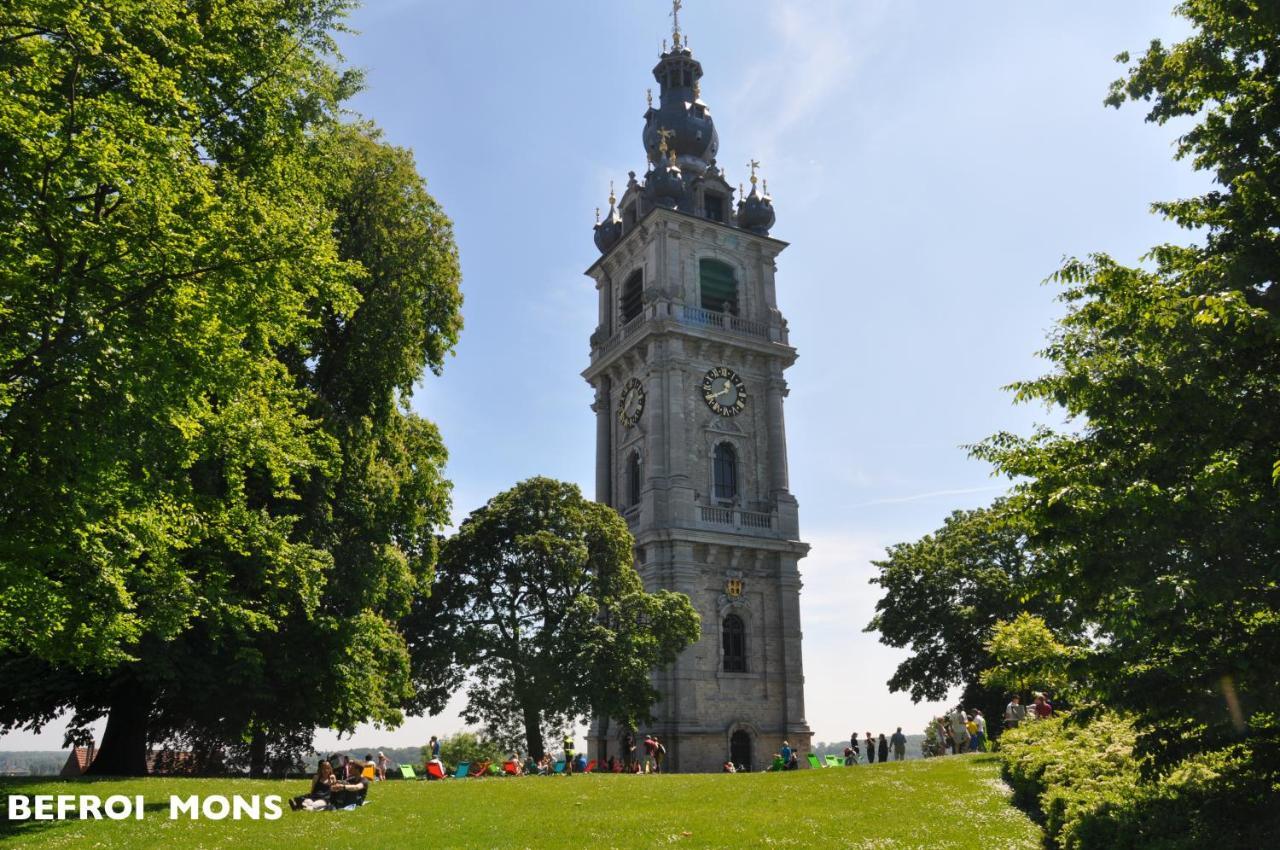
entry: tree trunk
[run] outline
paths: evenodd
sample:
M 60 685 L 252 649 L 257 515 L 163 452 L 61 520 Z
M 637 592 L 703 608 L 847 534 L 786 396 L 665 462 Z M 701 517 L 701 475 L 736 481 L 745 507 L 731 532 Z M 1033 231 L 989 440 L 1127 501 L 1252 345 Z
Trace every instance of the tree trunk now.
M 540 712 L 536 708 L 524 706 L 523 713 L 527 744 L 530 757 L 536 761 L 542 758 L 544 754 L 544 743 L 542 737 L 540 719 Z
M 145 776 L 147 772 L 147 733 L 151 702 L 150 695 L 131 677 L 119 682 L 114 691 L 102 740 L 95 759 L 86 771 L 86 775 L 105 776 Z
M 250 743 L 249 757 L 251 778 L 264 778 L 266 771 L 266 755 L 267 743 L 264 731 L 258 730 L 253 733 Z

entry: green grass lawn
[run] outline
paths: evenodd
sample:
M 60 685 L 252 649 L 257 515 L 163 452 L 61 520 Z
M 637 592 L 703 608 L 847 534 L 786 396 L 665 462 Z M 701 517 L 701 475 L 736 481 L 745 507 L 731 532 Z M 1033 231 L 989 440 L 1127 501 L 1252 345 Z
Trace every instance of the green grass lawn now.
M 682 847 L 978 848 L 1039 847 L 1041 831 L 1026 815 L 1012 806 L 993 757 L 978 755 L 778 774 L 634 776 L 612 775 L 377 783 L 371 788 L 368 806 L 352 812 L 294 813 L 284 804 L 284 817 L 275 821 L 169 821 L 167 795 L 298 794 L 307 790 L 304 782 L 186 779 L 14 782 L 3 784 L 4 794 L 144 794 L 150 808 L 142 821 L 62 821 L 0 825 L 0 844 L 25 848 L 305 848 L 364 848 L 527 847 L 620 848 L 678 845 Z

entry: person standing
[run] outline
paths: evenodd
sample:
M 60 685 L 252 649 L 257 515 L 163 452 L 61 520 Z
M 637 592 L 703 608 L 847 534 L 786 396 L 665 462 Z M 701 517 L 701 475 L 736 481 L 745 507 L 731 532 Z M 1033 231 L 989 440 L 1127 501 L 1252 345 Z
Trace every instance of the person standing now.
M 859 760 L 860 756 L 859 742 L 856 732 L 851 734 L 850 741 L 850 748 L 852 752 L 852 760 L 851 764 L 857 764 Z
M 441 747 L 439 739 L 433 735 L 430 739 L 429 744 L 430 747 L 431 759 L 439 762 L 440 758 Z
M 656 751 L 656 744 L 652 735 L 646 734 L 643 744 L 645 755 L 645 760 L 643 768 L 643 773 L 648 773 L 652 770 L 654 763 Z
M 626 773 L 631 773 L 635 762 L 636 744 L 636 740 L 632 731 L 628 730 L 625 734 L 622 742 L 622 746 L 624 757 L 624 768 Z
M 953 754 L 958 754 L 966 751 L 968 746 L 967 718 L 963 710 L 958 705 L 949 717 L 953 742 Z
M 985 753 L 986 749 L 987 731 L 985 718 L 980 709 L 975 709 L 973 715 L 973 719 L 976 729 L 976 740 L 974 750 Z
M 896 732 L 891 737 L 890 742 L 892 745 L 894 761 L 901 761 L 905 759 L 906 739 L 902 732 L 902 728 L 898 727 Z
M 655 773 L 661 773 L 667 752 L 665 746 L 656 735 L 654 738 L 654 747 Z
M 565 775 L 573 775 L 575 748 L 573 737 L 571 732 L 566 732 L 563 737 L 563 743 L 565 767 Z
M 790 769 L 792 753 L 793 753 L 788 741 L 784 740 L 779 754 L 786 769 Z
M 865 738 L 865 750 L 868 764 L 874 764 L 876 754 L 875 743 L 870 732 L 868 731 Z
M 1027 714 L 1027 707 L 1021 704 L 1019 695 L 1014 694 L 1006 708 L 1003 720 L 1006 729 L 1018 727 L 1026 718 Z
M 1053 709 L 1044 693 L 1038 693 L 1035 695 L 1034 708 L 1035 719 L 1042 720 L 1051 717 L 1053 713 Z
M 888 742 L 885 736 L 881 733 L 878 738 L 878 758 L 881 763 L 887 762 L 888 758 Z

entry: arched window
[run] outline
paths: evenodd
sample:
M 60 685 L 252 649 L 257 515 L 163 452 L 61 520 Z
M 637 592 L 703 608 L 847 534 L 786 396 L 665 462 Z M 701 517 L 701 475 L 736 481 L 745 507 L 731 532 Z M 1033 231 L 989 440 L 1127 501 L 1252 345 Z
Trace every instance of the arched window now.
M 627 496 L 626 507 L 632 507 L 639 504 L 641 492 L 642 474 L 639 452 L 632 452 L 628 457 L 626 478 L 627 490 Z
M 729 673 L 747 673 L 745 639 L 745 629 L 742 619 L 735 614 L 730 614 L 724 618 L 722 626 L 723 664 L 723 671 Z
M 720 443 L 715 446 L 713 461 L 713 490 L 715 499 L 731 501 L 738 496 L 737 463 L 736 451 L 730 443 Z
M 732 267 L 713 259 L 701 259 L 699 266 L 700 296 L 702 309 L 719 313 L 724 312 L 734 315 L 738 314 L 738 300 L 737 285 Z
M 636 270 L 624 283 L 621 296 L 621 317 L 624 324 L 639 316 L 642 310 L 643 298 L 643 274 L 641 270 Z

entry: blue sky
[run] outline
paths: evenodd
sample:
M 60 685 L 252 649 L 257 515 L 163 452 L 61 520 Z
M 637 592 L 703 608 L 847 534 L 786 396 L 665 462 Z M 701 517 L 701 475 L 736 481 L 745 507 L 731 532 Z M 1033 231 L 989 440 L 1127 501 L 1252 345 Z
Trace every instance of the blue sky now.
M 1154 243 L 1187 238 L 1148 212 L 1150 202 L 1199 192 L 1206 179 L 1170 156 L 1179 127 L 1146 125 L 1141 107 L 1110 110 L 1101 101 L 1122 69 L 1112 57 L 1186 32 L 1168 0 L 1077 0 L 1071 4 L 927 3 L 922 0 L 686 0 L 681 23 L 705 72 L 701 89 L 720 129 L 720 158 L 733 184 L 746 179 L 748 157 L 761 160 L 779 218 L 772 235 L 792 243 L 778 260 L 778 298 L 801 358 L 791 370 L 787 417 L 792 487 L 811 554 L 802 564 L 807 714 L 817 739 L 834 740 L 858 731 L 919 730 L 937 706 L 917 705 L 884 685 L 902 656 L 863 632 L 878 594 L 867 582 L 885 546 L 930 532 L 952 510 L 986 504 L 1004 487 L 961 448 L 999 429 L 1023 431 L 1055 417 L 1044 409 L 1013 406 L 1003 385 L 1045 371 L 1035 354 L 1062 308 L 1043 281 L 1066 256 L 1101 251 L 1133 263 Z M 443 377 L 429 377 L 415 395 L 414 407 L 440 425 L 449 449 L 457 519 L 522 478 L 542 474 L 577 482 L 593 493 L 594 427 L 590 388 L 581 378 L 596 317 L 595 292 L 583 272 L 598 255 L 590 239 L 594 207 L 606 205 L 609 181 L 643 169 L 642 118 L 653 65 L 670 30 L 667 1 L 438 3 L 434 0 L 367 0 L 342 43 L 348 62 L 367 70 L 368 87 L 352 106 L 383 127 L 390 141 L 413 149 L 429 188 L 454 220 L 464 276 L 466 328 Z M 357 743 L 408 745 L 462 728 L 453 711 L 434 719 L 411 719 L 400 731 L 361 731 Z M 58 747 L 61 728 L 0 737 L 0 749 Z

